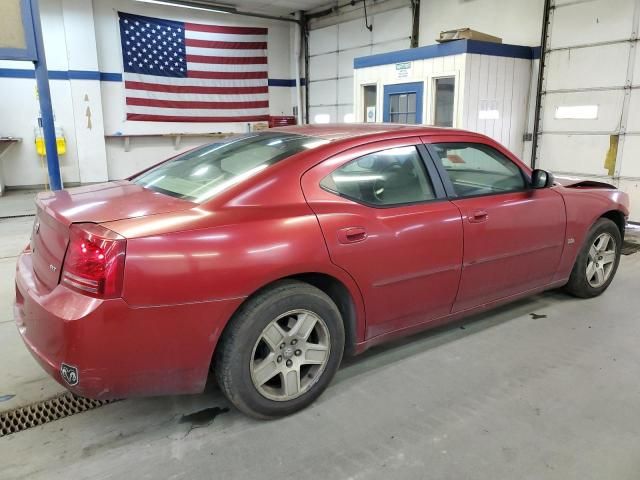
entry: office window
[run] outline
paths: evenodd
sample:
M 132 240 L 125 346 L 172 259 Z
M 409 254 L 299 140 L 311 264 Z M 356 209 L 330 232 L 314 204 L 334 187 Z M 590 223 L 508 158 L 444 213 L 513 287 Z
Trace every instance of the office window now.
M 435 79 L 435 92 L 434 125 L 444 127 L 452 127 L 453 125 L 454 105 L 455 77 L 444 77 Z
M 389 103 L 390 107 L 389 114 L 389 119 L 392 123 L 415 124 L 417 123 L 416 118 L 416 93 L 398 93 L 398 94 L 389 94 Z

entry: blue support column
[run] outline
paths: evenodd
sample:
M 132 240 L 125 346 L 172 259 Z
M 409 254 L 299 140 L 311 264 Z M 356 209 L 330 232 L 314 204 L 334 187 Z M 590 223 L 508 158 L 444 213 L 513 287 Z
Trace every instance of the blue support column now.
M 56 141 L 56 137 L 53 112 L 49 85 L 48 72 L 44 48 L 38 0 L 29 0 L 31 5 L 31 8 L 37 56 L 37 61 L 34 62 L 35 67 L 35 71 L 42 122 L 50 187 L 53 191 L 62 189 L 62 185 Z

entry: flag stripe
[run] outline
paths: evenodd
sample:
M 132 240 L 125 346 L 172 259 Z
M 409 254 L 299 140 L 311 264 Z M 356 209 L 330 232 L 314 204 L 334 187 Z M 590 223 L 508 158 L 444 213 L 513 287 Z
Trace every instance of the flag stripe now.
M 214 116 L 218 117 L 251 116 L 268 115 L 269 112 L 267 108 L 243 109 L 178 109 L 157 107 L 135 106 L 129 106 L 126 113 L 131 113 L 155 115 L 167 115 L 179 117 L 186 119 L 192 116 L 206 116 L 210 117 Z
M 266 35 L 268 31 L 267 28 L 253 27 L 237 27 L 223 26 L 188 23 L 184 23 L 185 30 L 190 31 L 195 31 L 211 33 L 218 33 L 242 35 Z
M 265 64 L 267 64 L 267 56 L 255 57 L 233 57 L 215 56 L 195 55 L 187 53 L 186 58 L 188 63 L 222 64 L 229 65 Z
M 213 86 L 187 85 L 171 85 L 133 81 L 129 81 L 125 80 L 125 88 L 131 90 L 140 90 L 154 92 L 160 92 L 186 94 L 225 94 L 229 95 L 258 94 L 268 93 L 268 86 L 229 87 Z
M 236 42 L 261 42 L 259 43 L 267 42 L 267 35 L 238 35 L 219 33 L 211 33 L 195 31 L 185 31 L 185 42 L 191 39 L 211 41 Z
M 233 71 L 229 72 L 209 71 L 196 71 L 188 70 L 188 78 L 220 79 L 250 79 L 267 78 L 267 71 L 259 71 L 243 72 Z
M 236 116 L 232 117 L 216 116 L 192 116 L 187 120 L 190 122 L 206 122 L 210 123 L 221 122 L 248 122 L 269 121 L 269 115 L 256 115 L 254 116 Z M 179 116 L 148 114 L 127 113 L 127 120 L 140 121 L 165 122 L 184 122 L 186 118 Z
M 244 50 L 267 50 L 267 42 L 246 42 L 238 41 L 234 42 L 230 41 L 218 41 L 204 40 L 192 38 L 186 38 L 185 43 L 186 47 L 197 47 L 217 49 Z
M 252 73 L 267 72 L 268 68 L 267 64 L 219 64 L 197 63 L 188 62 L 187 66 L 189 71 L 210 72 Z
M 266 57 L 267 53 L 266 50 L 248 50 L 250 49 L 242 50 L 222 49 L 198 47 L 187 47 L 186 52 L 188 54 L 209 56 L 232 57 Z
M 125 100 L 127 105 L 167 108 L 186 109 L 241 109 L 264 108 L 268 108 L 268 101 L 244 101 L 226 102 L 204 101 L 170 100 L 130 97 Z
M 136 90 L 126 89 L 126 96 L 129 98 L 137 98 L 158 100 L 181 101 L 210 102 L 250 102 L 257 101 L 264 102 L 269 100 L 268 93 L 256 94 L 211 94 L 209 93 L 205 94 L 161 92 L 154 91 Z
M 227 87 L 263 87 L 268 85 L 268 77 L 251 79 L 217 79 L 195 78 L 173 77 L 166 77 L 126 72 L 124 74 L 124 80 L 135 81 L 146 83 L 155 83 L 165 85 L 203 86 L 208 87 L 214 86 Z

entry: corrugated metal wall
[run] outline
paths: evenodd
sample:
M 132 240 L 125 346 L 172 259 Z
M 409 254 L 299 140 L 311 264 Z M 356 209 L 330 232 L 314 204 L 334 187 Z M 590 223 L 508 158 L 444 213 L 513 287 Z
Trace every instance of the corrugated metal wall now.
M 524 135 L 526 131 L 526 121 L 532 70 L 532 61 L 523 59 L 473 54 L 469 54 L 465 71 L 464 96 L 463 128 L 469 130 L 485 134 L 506 146 L 518 156 L 522 156 L 524 148 Z M 491 114 L 481 115 L 482 111 L 486 112 L 497 111 L 497 118 L 485 118 Z

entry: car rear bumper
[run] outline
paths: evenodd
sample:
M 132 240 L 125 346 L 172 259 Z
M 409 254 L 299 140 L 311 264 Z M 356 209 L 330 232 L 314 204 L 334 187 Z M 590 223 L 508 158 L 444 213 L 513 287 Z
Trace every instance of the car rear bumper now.
M 81 396 L 100 399 L 123 398 L 131 396 L 172 394 L 201 392 L 205 385 L 214 348 L 227 320 L 243 300 L 234 299 L 177 305 L 131 306 L 122 299 L 100 300 L 77 293 L 61 285 L 49 290 L 40 283 L 33 272 L 30 253 L 23 253 L 18 260 L 16 271 L 16 300 L 14 306 L 14 315 L 19 332 L 26 346 L 44 370 L 63 386 Z M 63 366 L 67 374 L 65 379 L 61 372 Z

